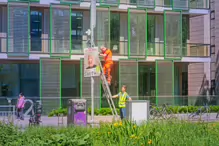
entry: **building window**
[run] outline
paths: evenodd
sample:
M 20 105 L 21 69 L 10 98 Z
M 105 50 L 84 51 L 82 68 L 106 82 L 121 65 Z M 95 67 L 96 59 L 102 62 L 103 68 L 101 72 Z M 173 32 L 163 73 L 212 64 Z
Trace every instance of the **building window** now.
M 110 22 L 110 41 L 111 45 L 110 46 L 114 53 L 119 53 L 120 37 L 120 13 L 111 13 Z
M 72 50 L 81 50 L 82 44 L 82 34 L 83 36 L 82 32 L 83 26 L 82 28 L 83 24 L 83 13 L 81 12 L 73 11 L 71 15 L 72 20 L 71 25 L 71 31 L 72 35 L 71 33 L 72 41 Z
M 164 7 L 171 7 L 172 3 L 172 0 L 164 0 Z
M 31 31 L 31 51 L 41 51 L 41 45 L 42 41 L 41 43 L 42 26 L 42 12 L 36 11 L 31 11 L 30 22 L 31 28 L 30 33 Z
M 30 64 L 18 64 L 19 68 L 19 73 L 20 87 L 20 91 L 21 91 L 26 95 L 24 96 L 33 97 L 39 97 L 39 71 L 40 67 L 39 64 L 32 64 L 28 63 Z
M 183 46 L 186 46 L 187 44 L 187 40 L 191 39 L 190 38 L 189 33 L 190 26 L 189 25 L 189 20 L 190 22 L 189 17 L 188 15 L 183 15 L 182 18 L 182 42 Z

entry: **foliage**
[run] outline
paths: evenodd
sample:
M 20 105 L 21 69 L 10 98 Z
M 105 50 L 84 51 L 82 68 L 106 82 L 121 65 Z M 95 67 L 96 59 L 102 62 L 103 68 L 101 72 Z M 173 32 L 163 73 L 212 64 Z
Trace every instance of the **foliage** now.
M 169 106 L 168 109 L 168 111 L 173 111 L 171 112 L 176 114 L 179 113 L 191 113 L 195 112 L 200 108 L 202 107 L 200 106 Z M 99 109 L 95 109 L 94 112 L 95 115 L 104 115 L 102 116 L 108 115 L 112 115 L 111 109 L 109 108 L 103 108 Z M 64 109 L 53 110 L 49 115 L 49 117 L 61 115 L 66 116 L 67 114 L 67 109 L 64 108 Z M 219 106 L 210 106 L 210 112 L 215 113 L 219 112 Z M 88 108 L 88 113 L 90 116 L 91 112 L 91 108 Z M 119 109 L 117 109 L 117 113 L 119 114 Z
M 57 116 L 62 116 L 60 115 L 66 116 L 67 114 L 67 108 L 59 108 L 61 109 L 53 110 L 51 111 L 48 116 L 50 117 Z
M 38 127 L 31 127 L 23 132 L 20 136 L 18 136 L 16 140 L 12 141 L 10 141 L 5 145 L 16 146 L 24 146 L 22 145 L 29 146 L 39 145 L 50 146 L 80 146 L 91 145 L 91 137 L 85 128 L 73 128 L 75 127 L 66 128 Z
M 164 145 L 197 145 L 201 146 L 208 145 L 217 145 L 218 141 L 217 136 L 219 136 L 219 124 L 194 123 L 185 122 L 179 121 L 167 121 L 165 122 L 157 122 L 149 123 L 138 126 L 133 123 L 127 122 L 119 122 L 112 125 L 107 125 L 105 124 L 101 126 L 101 130 L 97 129 L 96 135 L 98 142 L 102 145 L 119 145 L 123 146 L 136 145 Z
M 94 112 L 95 115 L 100 115 L 104 116 L 108 115 L 112 115 L 111 109 L 109 108 L 103 108 L 99 109 L 95 109 Z M 91 115 L 91 108 L 88 108 L 88 114 Z M 117 113 L 119 114 L 119 109 L 117 109 Z
M 11 125 L 7 125 L 3 123 L 0 122 L 0 146 L 7 145 L 7 143 L 13 142 L 13 141 L 17 139 L 17 137 L 18 137 L 22 134 L 16 129 L 18 128 L 16 128 Z
M 168 121 L 152 122 L 144 123 L 140 125 L 126 121 L 118 121 L 110 124 L 102 123 L 99 127 L 95 128 L 75 127 L 61 128 L 53 127 L 33 127 L 28 129 L 23 132 L 19 132 L 19 130 L 15 128 L 11 125 L 0 124 L 0 137 L 0 145 L 9 146 L 23 146 L 21 145 L 30 146 L 36 145 L 53 146 L 106 146 L 128 146 L 139 145 L 137 146 L 156 145 L 160 146 L 163 145 L 171 145 L 175 146 L 188 145 L 200 146 L 211 145 L 218 145 L 219 141 L 219 123 L 193 123 L 182 121 Z

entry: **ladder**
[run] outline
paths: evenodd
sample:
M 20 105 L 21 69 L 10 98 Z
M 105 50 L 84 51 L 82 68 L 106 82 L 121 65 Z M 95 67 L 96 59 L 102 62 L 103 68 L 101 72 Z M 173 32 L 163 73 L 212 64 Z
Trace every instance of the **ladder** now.
M 99 64 L 101 71 L 100 77 L 102 82 L 102 86 L 103 88 L 104 94 L 107 100 L 109 105 L 112 112 L 112 114 L 115 120 L 116 119 L 118 118 L 118 114 L 113 101 L 111 92 L 107 81 L 105 76 L 103 72 L 103 69 L 99 58 Z
M 110 108 L 112 112 L 112 114 L 115 120 L 116 119 L 118 118 L 118 114 L 113 101 L 112 96 L 108 83 L 104 74 L 103 71 L 102 65 L 100 59 L 98 59 L 99 64 L 101 73 L 100 76 L 101 81 L 103 90 L 104 92 L 104 94 L 108 102 Z M 86 33 L 88 37 L 87 43 L 87 47 L 90 47 L 95 46 L 93 41 L 90 39 L 92 38 L 91 33 L 92 31 L 88 29 L 86 32 Z

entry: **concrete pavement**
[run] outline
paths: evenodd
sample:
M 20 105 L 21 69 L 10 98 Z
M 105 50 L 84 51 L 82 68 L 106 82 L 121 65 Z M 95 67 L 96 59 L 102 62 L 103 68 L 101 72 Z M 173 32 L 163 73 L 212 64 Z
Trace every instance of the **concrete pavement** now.
M 41 118 L 42 124 L 41 122 L 41 126 L 56 126 L 54 127 L 61 126 L 67 126 L 67 117 L 60 118 L 56 117 L 52 117 L 42 116 Z M 99 124 L 101 122 L 112 122 L 113 120 L 113 116 L 95 116 L 94 119 L 94 123 Z M 24 120 L 14 120 L 14 124 L 19 127 L 21 128 L 25 128 L 25 127 L 29 126 L 29 118 L 27 117 L 26 116 Z M 88 122 L 90 122 L 91 118 L 92 117 L 88 116 Z
M 42 116 L 41 118 L 42 122 L 41 125 L 44 126 L 56 126 L 54 127 L 61 126 L 67 126 L 67 117 L 60 118 L 56 117 L 52 117 Z M 214 122 L 218 121 L 219 123 L 219 117 L 217 120 L 216 117 L 216 113 L 209 113 L 211 114 L 206 114 L 201 117 L 199 116 L 195 116 L 194 118 L 190 118 L 189 120 L 192 121 L 197 121 L 202 120 L 206 122 Z M 101 122 L 112 122 L 113 120 L 113 116 L 95 116 L 94 119 L 94 123 L 99 124 Z M 19 120 L 15 119 L 14 122 L 15 125 L 21 128 L 25 128 L 25 127 L 29 126 L 29 117 L 25 117 L 25 119 L 23 120 Z M 177 114 L 174 116 L 181 120 L 188 120 L 189 114 Z M 92 117 L 88 116 L 88 122 L 90 122 L 91 118 Z M 3 117 L 0 117 L 0 121 L 3 121 Z

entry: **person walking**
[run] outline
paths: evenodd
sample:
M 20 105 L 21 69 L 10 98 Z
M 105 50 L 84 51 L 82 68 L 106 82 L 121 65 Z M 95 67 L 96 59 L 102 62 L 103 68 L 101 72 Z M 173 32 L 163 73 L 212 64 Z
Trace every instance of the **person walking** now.
M 132 99 L 131 98 L 126 91 L 127 90 L 127 86 L 125 85 L 123 85 L 121 90 L 123 90 L 121 92 L 116 95 L 115 95 L 111 98 L 119 98 L 119 104 L 120 114 L 121 120 L 125 119 L 126 117 L 126 104 L 127 100 L 131 101 Z
M 16 108 L 17 108 L 17 119 L 24 120 L 24 118 L 23 111 L 25 103 L 25 98 L 23 94 L 24 93 L 20 93 L 19 96 Z

